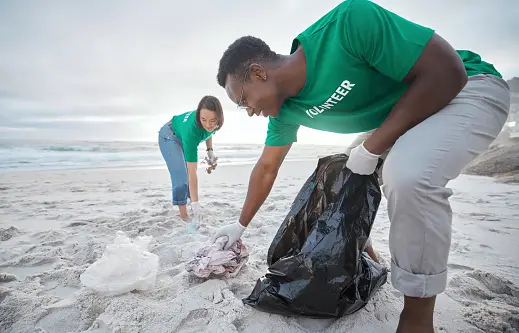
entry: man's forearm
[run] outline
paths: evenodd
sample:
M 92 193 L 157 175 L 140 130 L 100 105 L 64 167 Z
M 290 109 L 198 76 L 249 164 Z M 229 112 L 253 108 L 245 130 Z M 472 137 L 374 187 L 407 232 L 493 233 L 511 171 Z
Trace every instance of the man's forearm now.
M 240 217 L 239 221 L 243 226 L 247 226 L 255 215 L 268 196 L 271 190 L 277 175 L 277 171 L 269 171 L 260 165 L 256 165 L 251 174 L 246 198 Z

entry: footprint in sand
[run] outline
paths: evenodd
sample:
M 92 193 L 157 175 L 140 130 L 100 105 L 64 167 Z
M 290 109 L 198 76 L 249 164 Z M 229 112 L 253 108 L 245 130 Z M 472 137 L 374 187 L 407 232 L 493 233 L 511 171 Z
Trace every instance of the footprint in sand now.
M 463 316 L 466 321 L 485 332 L 497 333 L 500 332 L 517 332 L 519 329 L 519 288 L 511 282 L 494 274 L 478 270 L 472 271 L 454 276 L 449 283 L 449 287 L 446 292 L 449 296 L 468 307 L 463 312 Z
M 232 323 L 238 332 L 244 332 L 247 326 L 244 318 L 236 318 Z
M 468 244 L 462 244 L 456 241 L 453 241 L 451 245 L 451 251 L 453 252 L 462 253 L 466 253 L 470 252 L 470 249 Z
M 505 194 L 495 193 L 488 193 L 487 196 L 489 197 L 498 198 L 502 198 L 507 196 Z
M 6 283 L 11 282 L 17 280 L 16 276 L 13 274 L 5 273 L 1 273 L 0 271 L 0 283 Z
M 507 295 L 513 297 L 517 303 L 517 306 L 519 306 L 519 287 L 515 286 L 512 282 L 508 280 L 491 273 L 485 272 L 481 270 L 475 270 L 467 275 L 468 276 L 481 283 L 489 290 L 494 293 L 501 295 Z
M 185 333 L 193 333 L 203 331 L 206 329 L 213 315 L 213 310 L 209 309 L 202 308 L 200 309 L 195 309 L 190 311 L 182 320 L 176 328 L 172 330 L 172 332 Z
M 162 215 L 159 212 L 159 216 L 153 214 L 156 214 L 154 213 L 151 214 L 155 216 L 148 220 L 147 221 L 146 223 L 150 225 L 154 225 L 160 223 L 166 222 L 166 217 Z
M 241 299 L 247 297 L 250 293 L 252 289 L 250 284 L 240 283 L 232 283 L 229 289 L 236 297 L 236 298 Z
M 12 238 L 21 234 L 20 230 L 15 227 L 12 226 L 8 228 L 0 228 L 0 241 L 6 241 Z
M 490 201 L 482 199 L 477 199 L 476 203 L 479 204 L 490 204 Z
M 162 210 L 153 212 L 149 215 L 153 217 L 157 217 L 162 216 L 162 217 L 170 215 L 171 211 L 169 208 L 163 208 Z
M 164 271 L 163 273 L 168 275 L 173 278 L 174 277 L 175 277 L 181 273 L 183 272 L 183 268 L 182 268 L 178 266 L 174 267 L 171 267 L 173 268 Z
M 87 224 L 89 223 L 80 221 L 78 222 L 73 222 L 67 225 L 66 227 L 76 227 L 80 226 L 89 225 Z
M 0 303 L 2 303 L 6 297 L 10 294 L 11 294 L 12 290 L 13 289 L 5 288 L 0 288 Z
M 494 233 L 503 234 L 510 234 L 507 232 L 491 228 L 487 230 Z
M 73 332 L 78 330 L 81 319 L 81 313 L 77 309 L 70 307 L 66 308 L 59 308 L 53 309 L 46 315 L 41 318 L 36 324 L 37 327 L 43 329 L 47 332 Z
M 463 265 L 453 263 L 449 263 L 448 266 L 449 270 L 458 271 L 473 271 L 474 269 L 475 268 Z
M 165 197 L 165 195 L 160 193 L 154 193 L 150 194 L 145 194 L 144 196 L 148 198 L 158 198 Z
M 221 201 L 211 201 L 211 204 L 216 207 L 219 208 L 228 207 L 232 207 L 232 205 L 230 203 Z
M 148 203 L 152 206 L 154 206 L 167 207 L 164 205 L 169 205 L 169 200 L 165 199 L 155 199 L 151 201 Z M 162 197 L 165 197 L 163 194 Z
M 315 319 L 311 318 L 301 317 L 302 318 L 297 318 L 296 321 L 299 325 L 310 332 L 322 332 L 329 328 L 335 321 L 334 319 Z
M 517 227 L 513 227 L 505 226 L 504 229 L 513 230 L 519 230 L 519 228 Z

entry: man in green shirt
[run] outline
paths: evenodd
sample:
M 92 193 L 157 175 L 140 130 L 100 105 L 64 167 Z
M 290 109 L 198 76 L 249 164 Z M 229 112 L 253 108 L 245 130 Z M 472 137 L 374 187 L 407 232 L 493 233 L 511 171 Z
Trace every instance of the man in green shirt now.
M 504 126 L 510 106 L 509 88 L 496 69 L 474 52 L 455 50 L 431 29 L 409 21 L 367 0 L 348 0 L 341 3 L 293 39 L 290 55 L 277 54 L 261 39 L 249 36 L 240 38 L 230 45 L 221 58 L 217 77 L 219 85 L 224 87 L 230 99 L 251 116 L 260 114 L 270 118 L 264 150 L 251 175 L 248 191 L 239 220 L 221 228 L 213 237 L 228 235 L 227 247 L 239 239 L 270 192 L 280 166 L 293 143 L 297 141 L 297 132 L 300 126 L 337 133 L 364 133 L 350 149 L 347 167 L 354 173 L 366 175 L 374 173 L 379 157 L 384 159 L 382 174 L 384 194 L 388 202 L 388 213 L 391 224 L 390 239 L 392 285 L 404 294 L 404 306 L 396 332 L 433 332 L 433 315 L 436 295 L 444 291 L 447 279 L 447 265 L 450 243 L 452 214 L 448 199 L 452 192 L 446 186 L 449 181 L 457 177 L 465 165 L 488 147 Z

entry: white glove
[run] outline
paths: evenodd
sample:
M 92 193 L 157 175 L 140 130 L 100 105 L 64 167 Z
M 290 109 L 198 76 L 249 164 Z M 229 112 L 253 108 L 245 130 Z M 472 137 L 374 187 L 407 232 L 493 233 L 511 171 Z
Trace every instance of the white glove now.
M 372 242 L 371 238 L 368 238 L 365 244 L 365 247 L 366 249 L 372 247 L 373 245 L 372 246 Z
M 237 221 L 237 222 L 221 227 L 211 238 L 211 242 L 214 243 L 219 237 L 223 236 L 227 236 L 228 240 L 223 249 L 227 250 L 235 244 L 239 240 L 246 228 Z
M 201 212 L 201 207 L 199 203 L 200 202 L 191 202 L 191 207 L 193 214 L 194 215 L 196 216 L 200 214 Z
M 209 165 L 214 165 L 218 159 L 219 158 L 215 156 L 213 150 L 209 150 L 208 152 L 207 150 L 207 161 Z
M 370 175 L 374 173 L 376 169 L 380 155 L 376 155 L 369 152 L 364 146 L 364 142 L 351 150 L 348 160 L 345 166 L 350 169 L 353 173 L 361 175 Z

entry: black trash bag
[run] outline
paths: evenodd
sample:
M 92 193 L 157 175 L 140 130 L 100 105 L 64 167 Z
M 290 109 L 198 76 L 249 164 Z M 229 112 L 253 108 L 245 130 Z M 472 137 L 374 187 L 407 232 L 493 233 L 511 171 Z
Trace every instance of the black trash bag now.
M 354 174 L 346 167 L 347 154 L 337 154 L 321 158 L 316 169 L 306 182 L 298 194 L 270 246 L 267 258 L 268 270 L 264 277 L 259 278 L 251 294 L 242 302 L 261 311 L 289 316 L 295 315 L 316 318 L 337 318 L 360 310 L 387 280 L 387 269 L 374 261 L 363 251 L 378 209 L 381 198 L 381 193 L 378 180 L 375 175 L 365 176 Z

